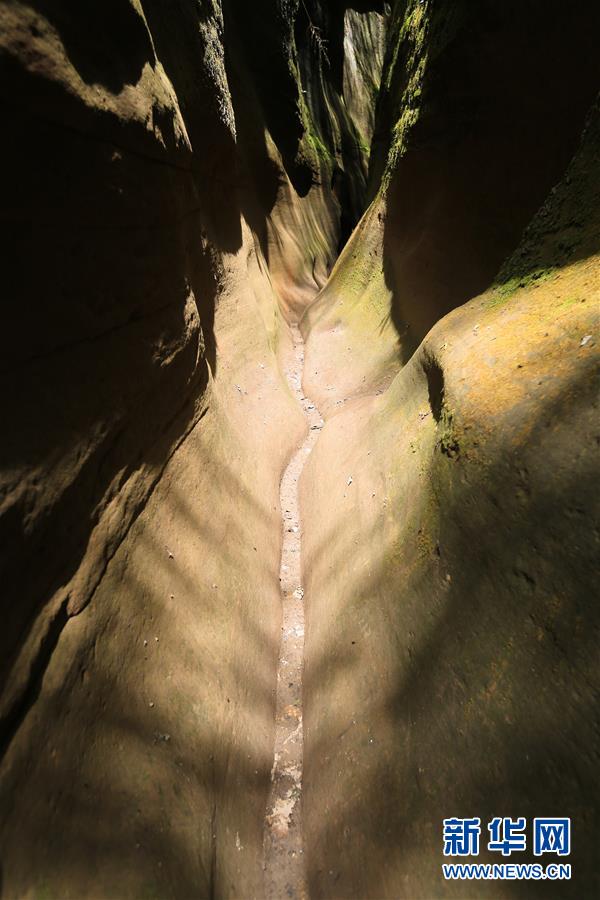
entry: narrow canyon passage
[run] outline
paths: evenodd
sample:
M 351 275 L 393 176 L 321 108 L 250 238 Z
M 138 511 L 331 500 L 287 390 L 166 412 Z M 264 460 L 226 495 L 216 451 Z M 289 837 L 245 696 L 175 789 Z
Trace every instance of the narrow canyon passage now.
M 137 0 L 0 0 L 0 96 L 4 103 L 2 203 L 4 330 L 0 467 L 0 900 L 443 900 L 565 900 L 600 896 L 597 838 L 600 804 L 598 493 L 600 330 L 600 4 L 467 0 Z M 482 823 L 469 863 L 570 864 L 573 878 L 480 882 L 448 876 L 445 844 L 472 846 L 470 820 Z M 533 841 L 540 816 L 563 824 L 573 853 L 538 854 Z M 486 839 L 500 823 L 507 839 L 523 817 L 526 843 L 510 861 Z
M 274 899 L 283 897 L 308 898 L 302 832 L 303 715 L 302 691 L 304 641 L 304 593 L 301 580 L 302 525 L 300 514 L 298 484 L 301 473 L 319 435 L 323 422 L 314 404 L 302 392 L 302 379 L 304 360 L 304 344 L 298 325 L 292 324 L 293 353 L 286 367 L 285 375 L 292 394 L 300 402 L 309 426 L 308 435 L 292 457 L 283 475 L 280 488 L 283 535 L 280 575 L 283 620 L 277 676 L 276 726 L 273 767 L 271 773 L 271 788 L 265 825 L 265 852 L 266 896 Z

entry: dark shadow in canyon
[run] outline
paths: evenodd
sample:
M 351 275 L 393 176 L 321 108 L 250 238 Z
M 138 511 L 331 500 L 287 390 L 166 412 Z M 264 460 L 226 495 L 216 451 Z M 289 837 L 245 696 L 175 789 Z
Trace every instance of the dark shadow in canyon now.
M 299 156 L 299 149 L 304 129 L 299 113 L 299 101 L 298 86 L 291 67 L 293 18 L 271 0 L 262 0 L 249 4 L 244 0 L 225 0 L 223 7 L 226 31 L 231 35 L 236 34 L 240 56 L 251 77 L 264 117 L 264 125 L 272 137 L 281 155 L 285 170 L 296 192 L 302 197 L 306 195 L 315 181 L 311 166 Z
M 368 167 L 364 159 L 361 136 L 347 109 L 344 97 L 345 16 L 348 9 L 364 14 L 372 12 L 384 14 L 385 4 L 376 0 L 338 0 L 330 4 L 323 4 L 314 0 L 303 0 L 299 7 L 294 26 L 295 41 L 298 52 L 298 63 L 306 95 L 305 100 L 309 108 L 316 132 L 312 138 L 323 157 L 324 169 L 334 167 L 331 176 L 331 188 L 340 205 L 340 233 L 337 250 L 340 254 L 366 207 Z M 334 157 L 341 157 L 341 163 Z
M 558 3 L 498 4 L 485 0 L 445 47 L 428 51 L 419 118 L 409 137 L 409 148 L 399 162 L 389 188 L 384 233 L 384 269 L 386 284 L 393 296 L 392 318 L 398 333 L 411 336 L 405 343 L 405 362 L 436 321 L 489 286 L 506 258 L 516 249 L 524 229 L 565 171 L 578 145 L 586 116 L 600 84 L 600 63 L 595 48 L 600 22 L 600 8 L 587 5 L 578 15 Z M 444 27 L 444 10 L 432 14 L 431 33 Z M 576 246 L 567 258 L 572 262 L 579 256 Z
M 62 0 L 58 3 L 53 0 L 26 0 L 26 5 L 44 17 L 59 34 L 69 58 L 83 80 L 88 84 L 100 84 L 116 94 L 126 85 L 136 85 L 146 63 L 155 64 L 155 57 L 151 39 L 143 19 L 130 3 L 124 3 L 120 0 L 107 0 L 82 6 L 80 0 Z M 40 33 L 37 27 L 32 26 L 33 37 Z
M 238 188 L 238 161 L 239 149 L 226 112 L 227 100 L 224 96 L 226 85 L 221 84 L 210 67 L 210 57 L 214 51 L 206 34 L 199 26 L 199 22 L 209 17 L 201 4 L 193 4 L 185 0 L 177 0 L 167 6 L 160 0 L 143 0 L 143 7 L 159 58 L 175 90 L 192 147 L 190 164 L 199 206 L 202 210 L 205 230 L 210 240 L 221 250 L 234 253 L 242 247 L 241 210 Z
M 275 205 L 280 185 L 281 174 L 276 162 L 269 156 L 266 142 L 265 125 L 266 113 L 262 105 L 262 94 L 255 84 L 253 76 L 253 58 L 246 44 L 247 36 L 244 31 L 245 16 L 240 18 L 240 11 L 247 10 L 247 6 L 241 6 L 232 0 L 223 3 L 225 60 L 228 83 L 234 112 L 239 151 L 237 165 L 237 185 L 242 213 L 259 242 L 265 261 L 269 265 L 269 254 L 267 220 Z M 290 112 L 289 108 L 280 112 L 281 117 Z M 276 103 L 276 97 L 269 102 Z
M 127 151 L 13 109 L 12 127 L 3 144 L 3 157 L 15 176 L 6 186 L 2 218 L 3 244 L 7 251 L 5 328 L 17 338 L 5 351 L 3 366 L 3 409 L 11 427 L 0 447 L 1 467 L 9 473 L 15 465 L 26 465 L 26 478 L 12 487 L 14 500 L 6 506 L 0 523 L 3 589 L 18 601 L 8 605 L 3 627 L 1 679 L 4 684 L 37 616 L 55 592 L 77 572 L 103 507 L 131 482 L 136 499 L 123 512 L 123 520 L 103 552 L 110 557 L 147 498 L 133 479 L 141 471 L 149 486 L 158 478 L 180 436 L 184 436 L 198 416 L 196 405 L 208 382 L 207 359 L 199 355 L 200 328 L 188 333 L 194 288 L 205 311 L 215 303 L 207 261 L 190 249 L 198 224 L 188 172 Z M 64 619 L 60 610 L 33 663 L 33 681 L 41 677 Z M 18 697 L 4 722 L 3 743 L 9 740 L 28 702 Z M 57 496 L 44 497 L 47 480 L 63 471 Z M 38 147 L 47 148 L 43 166 L 39 166 Z M 206 344 L 210 353 L 210 316 Z M 38 493 L 44 498 L 36 510 Z

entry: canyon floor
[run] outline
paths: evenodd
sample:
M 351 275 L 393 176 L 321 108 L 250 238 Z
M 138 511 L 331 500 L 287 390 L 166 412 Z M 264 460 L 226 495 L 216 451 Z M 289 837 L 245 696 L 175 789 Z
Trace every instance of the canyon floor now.
M 308 897 L 305 867 L 302 824 L 303 720 L 302 692 L 304 644 L 304 593 L 301 577 L 302 529 L 298 483 L 308 457 L 316 442 L 323 423 L 318 410 L 302 391 L 302 378 L 304 367 L 304 342 L 298 327 L 296 323 L 292 327 L 293 351 L 285 368 L 285 375 L 292 394 L 302 406 L 309 428 L 306 438 L 291 458 L 281 480 L 280 499 L 283 529 L 283 537 L 280 576 L 283 616 L 282 633 L 277 675 L 276 724 L 274 759 L 271 774 L 272 785 L 265 824 L 265 861 L 267 897 L 271 900 L 286 897 L 303 900 Z

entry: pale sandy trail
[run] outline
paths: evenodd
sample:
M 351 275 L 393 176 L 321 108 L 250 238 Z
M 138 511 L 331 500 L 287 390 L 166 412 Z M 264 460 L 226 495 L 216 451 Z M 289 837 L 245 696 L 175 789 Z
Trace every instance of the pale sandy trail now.
M 308 435 L 287 466 L 281 482 L 280 496 L 283 524 L 283 542 L 280 573 L 283 614 L 282 636 L 278 666 L 276 712 L 276 728 L 271 792 L 269 798 L 265 828 L 265 871 L 266 897 L 272 900 L 308 898 L 302 839 L 302 777 L 303 755 L 302 682 L 304 643 L 304 612 L 301 565 L 302 530 L 299 511 L 298 484 L 303 467 L 319 435 L 323 420 L 312 402 L 302 394 L 302 378 L 304 359 L 304 345 L 298 326 L 292 325 L 294 352 L 285 372 L 291 390 L 301 404 L 309 425 Z

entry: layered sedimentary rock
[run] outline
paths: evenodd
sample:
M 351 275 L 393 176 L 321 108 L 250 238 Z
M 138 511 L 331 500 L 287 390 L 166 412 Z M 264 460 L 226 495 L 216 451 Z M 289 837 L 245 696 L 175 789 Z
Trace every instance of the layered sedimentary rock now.
M 375 897 L 499 896 L 497 884 L 442 881 L 442 820 L 450 816 L 482 817 L 482 862 L 500 861 L 487 848 L 486 823 L 495 816 L 570 815 L 573 822 L 573 880 L 556 888 L 552 896 L 587 896 L 597 891 L 598 711 L 596 568 L 598 556 L 597 458 L 600 273 L 599 119 L 597 105 L 586 118 L 598 84 L 597 58 L 588 42 L 598 29 L 597 12 L 578 6 L 579 16 L 538 5 L 455 5 L 398 3 L 392 27 L 373 150 L 374 201 L 344 250 L 325 289 L 302 320 L 307 339 L 306 392 L 329 418 L 302 477 L 306 614 L 304 807 L 311 892 L 317 897 Z M 553 68 L 560 49 L 563 67 Z

